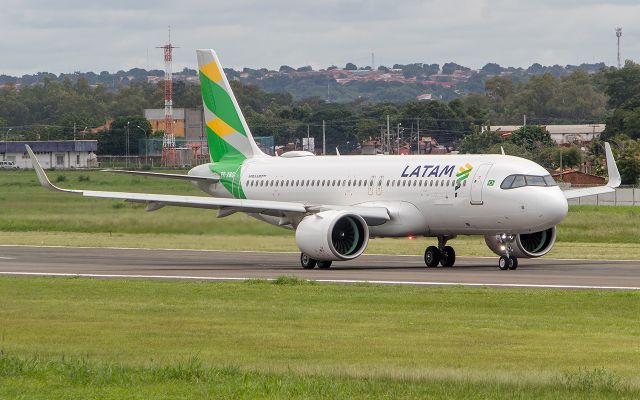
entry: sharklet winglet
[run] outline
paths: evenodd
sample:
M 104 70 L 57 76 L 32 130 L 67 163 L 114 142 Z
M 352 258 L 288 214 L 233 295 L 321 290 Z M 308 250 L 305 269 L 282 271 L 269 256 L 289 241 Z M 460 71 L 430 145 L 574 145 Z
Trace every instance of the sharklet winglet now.
M 52 184 L 38 160 L 36 156 L 29 145 L 25 145 L 27 151 L 31 160 L 34 169 L 37 175 L 39 181 L 42 186 L 50 190 L 54 191 L 70 193 L 76 193 L 80 194 L 83 192 L 77 190 L 63 189 L 56 186 Z

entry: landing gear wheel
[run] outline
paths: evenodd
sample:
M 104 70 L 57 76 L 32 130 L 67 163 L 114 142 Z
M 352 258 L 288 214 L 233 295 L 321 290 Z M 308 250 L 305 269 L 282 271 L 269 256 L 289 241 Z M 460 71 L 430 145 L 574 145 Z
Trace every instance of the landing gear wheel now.
M 425 251 L 424 255 L 424 259 L 426 266 L 430 268 L 432 267 L 436 267 L 439 263 L 441 258 L 441 254 L 438 248 L 434 246 L 429 246 Z
M 317 262 L 317 260 L 313 259 L 304 253 L 301 253 L 300 260 L 301 264 L 304 269 L 312 269 L 316 266 Z
M 499 263 L 498 265 L 500 270 L 506 270 L 510 269 L 513 264 L 513 260 L 512 259 L 504 255 L 499 258 Z
M 317 267 L 320 269 L 328 269 L 331 267 L 332 263 L 332 261 L 318 261 L 317 263 Z
M 510 270 L 514 270 L 517 269 L 518 265 L 518 259 L 516 257 L 510 256 L 511 264 L 509 267 Z
M 452 267 L 455 263 L 456 256 L 455 254 L 455 250 L 450 246 L 445 246 L 442 252 L 441 253 L 441 257 L 440 264 L 444 267 Z

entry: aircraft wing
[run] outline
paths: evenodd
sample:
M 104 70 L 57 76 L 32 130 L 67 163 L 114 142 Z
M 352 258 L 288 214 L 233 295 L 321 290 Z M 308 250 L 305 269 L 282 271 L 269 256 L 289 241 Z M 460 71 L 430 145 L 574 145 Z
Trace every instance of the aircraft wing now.
M 221 217 L 237 212 L 260 213 L 265 213 L 269 215 L 284 216 L 288 213 L 299 214 L 311 214 L 328 210 L 342 210 L 359 214 L 369 225 L 377 225 L 390 220 L 389 211 L 384 207 L 350 206 L 307 204 L 299 202 L 293 202 L 221 198 L 213 197 L 136 193 L 65 189 L 59 188 L 51 183 L 29 145 L 25 145 L 40 183 L 43 187 L 55 191 L 81 195 L 87 197 L 119 199 L 133 202 L 146 203 L 148 211 L 154 211 L 166 206 L 174 206 L 213 209 L 219 209 Z
M 610 146 L 608 142 L 605 142 L 605 150 L 609 179 L 606 185 L 602 186 L 588 188 L 574 189 L 567 190 L 563 192 L 566 198 L 570 199 L 595 195 L 614 192 L 617 187 L 621 185 L 621 178 Z
M 219 182 L 219 177 L 209 177 L 195 176 L 179 174 L 160 173 L 154 172 L 121 170 L 105 169 L 100 172 L 118 173 L 150 177 L 154 177 L 171 179 L 191 181 L 199 182 L 214 183 Z

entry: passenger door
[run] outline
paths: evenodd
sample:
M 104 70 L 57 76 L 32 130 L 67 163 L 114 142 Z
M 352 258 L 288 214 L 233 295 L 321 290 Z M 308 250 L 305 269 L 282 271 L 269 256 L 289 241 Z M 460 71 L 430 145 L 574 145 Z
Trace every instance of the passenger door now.
M 471 196 L 470 203 L 473 205 L 482 205 L 483 201 L 482 192 L 485 180 L 488 173 L 492 166 L 492 164 L 481 164 L 476 171 L 471 182 Z

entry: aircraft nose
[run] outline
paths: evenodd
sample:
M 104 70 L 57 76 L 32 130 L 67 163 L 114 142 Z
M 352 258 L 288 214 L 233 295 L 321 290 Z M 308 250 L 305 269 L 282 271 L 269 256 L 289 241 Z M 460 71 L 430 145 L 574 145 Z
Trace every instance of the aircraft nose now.
M 568 212 L 568 203 L 564 195 L 560 189 L 556 187 L 554 191 L 551 195 L 547 197 L 542 205 L 544 215 L 547 220 L 554 225 L 556 225 L 562 221 L 566 216 Z

